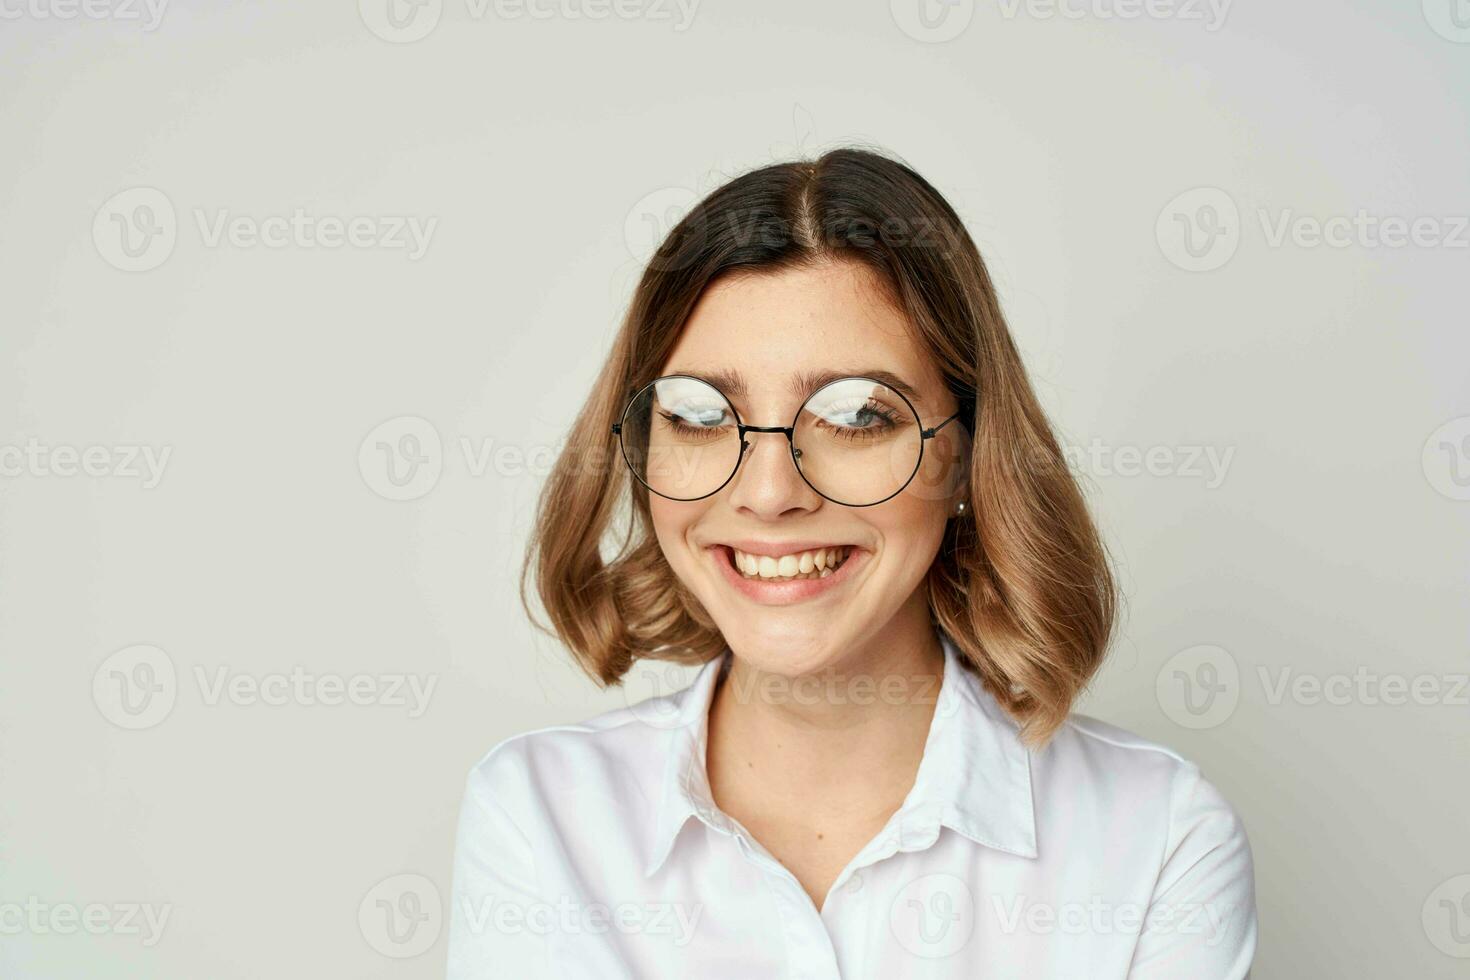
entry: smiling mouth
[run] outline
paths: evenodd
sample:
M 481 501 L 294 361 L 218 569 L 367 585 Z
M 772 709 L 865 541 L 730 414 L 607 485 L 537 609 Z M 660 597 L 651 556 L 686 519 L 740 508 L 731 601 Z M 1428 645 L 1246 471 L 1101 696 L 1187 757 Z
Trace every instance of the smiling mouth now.
M 831 575 L 846 562 L 853 549 L 850 544 L 791 553 L 779 557 L 749 554 L 729 546 L 725 547 L 727 559 L 732 568 L 748 580 L 779 582 L 825 578 Z

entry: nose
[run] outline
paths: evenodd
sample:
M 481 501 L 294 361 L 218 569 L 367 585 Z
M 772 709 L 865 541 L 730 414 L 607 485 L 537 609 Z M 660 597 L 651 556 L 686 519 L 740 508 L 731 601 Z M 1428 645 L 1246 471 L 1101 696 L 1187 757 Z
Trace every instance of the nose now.
M 789 514 L 812 510 L 820 506 L 822 498 L 800 477 L 792 457 L 790 444 L 783 432 L 763 432 L 751 431 L 746 434 L 742 459 L 729 488 L 731 506 L 756 518 L 768 520 Z

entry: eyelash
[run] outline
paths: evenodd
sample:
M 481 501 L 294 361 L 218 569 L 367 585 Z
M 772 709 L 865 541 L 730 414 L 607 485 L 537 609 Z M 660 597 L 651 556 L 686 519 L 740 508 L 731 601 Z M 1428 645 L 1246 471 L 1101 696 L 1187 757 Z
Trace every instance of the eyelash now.
M 682 436 L 691 436 L 699 438 L 715 438 L 721 434 L 721 427 L 693 426 L 686 423 L 683 418 L 667 411 L 660 410 L 658 413 L 675 432 Z

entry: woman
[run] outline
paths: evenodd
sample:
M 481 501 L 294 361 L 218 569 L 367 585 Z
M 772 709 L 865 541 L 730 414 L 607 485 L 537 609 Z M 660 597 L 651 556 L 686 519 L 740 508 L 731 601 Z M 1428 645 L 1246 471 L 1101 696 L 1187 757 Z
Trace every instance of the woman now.
M 1069 710 L 1099 664 L 1112 629 L 1115 588 L 1098 535 L 1027 379 L 982 260 L 952 207 L 914 170 L 877 154 L 847 149 L 746 174 L 714 192 L 676 227 L 648 265 L 620 335 L 543 494 L 522 592 L 532 579 L 553 631 L 599 682 L 613 684 L 643 657 L 703 666 L 680 694 L 501 742 L 471 771 L 458 831 L 450 933 L 450 977 L 563 978 L 1111 977 L 1228 978 L 1247 976 L 1256 941 L 1251 853 L 1240 819 L 1196 767 L 1167 749 Z M 627 498 L 632 517 L 615 555 L 603 548 Z

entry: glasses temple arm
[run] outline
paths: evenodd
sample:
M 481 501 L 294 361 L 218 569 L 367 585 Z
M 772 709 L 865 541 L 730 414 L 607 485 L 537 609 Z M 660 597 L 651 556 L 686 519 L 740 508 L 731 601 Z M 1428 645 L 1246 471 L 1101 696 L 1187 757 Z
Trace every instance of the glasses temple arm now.
M 921 434 L 924 439 L 929 439 L 934 437 L 937 433 L 942 428 L 959 417 L 961 413 L 958 411 L 951 416 L 932 428 L 921 430 Z

